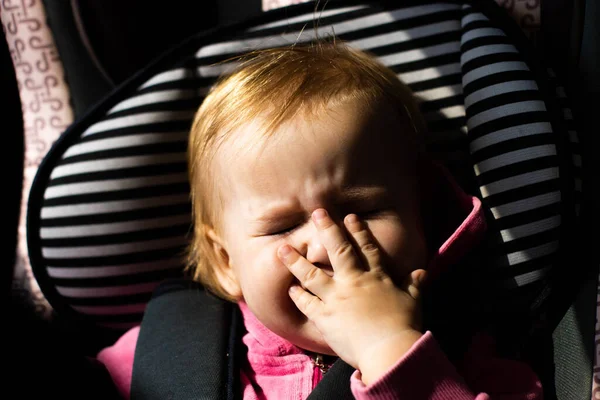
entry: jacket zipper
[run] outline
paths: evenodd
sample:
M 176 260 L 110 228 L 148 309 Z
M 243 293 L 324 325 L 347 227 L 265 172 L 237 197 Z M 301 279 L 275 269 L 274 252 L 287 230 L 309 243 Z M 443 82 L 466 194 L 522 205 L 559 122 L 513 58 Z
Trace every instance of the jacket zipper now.
M 325 364 L 323 356 L 319 354 L 315 353 L 311 359 L 316 368 L 323 374 L 324 374 L 328 371 L 329 367 L 329 365 Z
M 313 391 L 322 378 L 322 374 L 319 368 L 315 366 L 313 369 L 313 376 L 312 385 L 312 389 Z
M 321 380 L 323 376 L 328 370 L 330 366 L 325 364 L 323 356 L 314 352 L 310 357 L 312 362 L 314 366 L 313 371 L 313 376 L 312 389 L 314 390 L 317 384 Z

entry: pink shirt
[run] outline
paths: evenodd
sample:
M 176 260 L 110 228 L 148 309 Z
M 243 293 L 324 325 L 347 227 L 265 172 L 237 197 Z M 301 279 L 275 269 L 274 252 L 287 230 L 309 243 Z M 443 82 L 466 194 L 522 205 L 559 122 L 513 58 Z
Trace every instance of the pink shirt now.
M 460 364 L 453 365 L 440 348 L 432 333 L 427 331 L 422 338 L 381 377 L 367 387 L 360 380 L 360 371 L 355 371 L 350 380 L 351 391 L 358 400 L 377 399 L 388 400 L 404 399 L 455 400 L 470 399 L 535 400 L 542 399 L 542 389 L 538 378 L 526 364 L 496 357 L 493 340 L 484 334 L 476 336 Z M 248 362 L 241 371 L 241 382 L 244 400 L 264 400 L 268 399 L 305 400 L 322 378 L 322 374 L 314 364 L 310 356 L 301 349 L 271 332 L 257 320 L 244 303 L 239 303 L 247 332 L 242 339 L 248 350 Z M 455 201 L 456 212 L 448 213 L 448 221 L 440 221 L 440 232 L 447 231 L 446 237 L 432 257 L 427 269 L 430 279 L 446 268 L 458 262 L 481 238 L 486 228 L 480 200 L 465 194 L 443 169 L 434 168 L 433 180 L 430 185 L 431 189 L 442 193 L 431 193 L 434 200 L 440 202 L 439 207 L 447 207 Z M 139 331 L 137 327 L 129 331 L 112 346 L 104 349 L 98 355 L 98 359 L 105 364 L 123 398 L 129 399 L 135 348 Z

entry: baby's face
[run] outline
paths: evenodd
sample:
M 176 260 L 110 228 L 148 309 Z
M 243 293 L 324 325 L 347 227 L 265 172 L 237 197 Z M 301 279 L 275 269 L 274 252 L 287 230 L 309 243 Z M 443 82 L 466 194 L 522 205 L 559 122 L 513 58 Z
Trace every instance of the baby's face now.
M 333 271 L 327 253 L 319 240 L 310 216 L 314 209 L 323 207 L 340 223 L 347 214 L 356 213 L 365 221 L 386 257 L 387 271 L 397 283 L 413 270 L 425 267 L 427 255 L 419 208 L 419 193 L 412 150 L 405 139 L 407 127 L 388 106 L 381 106 L 377 112 L 368 112 L 356 104 L 345 104 L 315 117 L 299 116 L 278 128 L 273 137 L 256 143 L 256 125 L 248 124 L 234 132 L 232 141 L 221 148 L 217 154 L 216 163 L 223 200 L 222 240 L 237 282 L 246 303 L 259 320 L 272 331 L 301 348 L 322 353 L 333 354 L 315 327 L 296 307 L 288 295 L 288 289 L 295 279 L 277 257 L 277 249 L 284 244 L 290 244 L 311 262 L 331 275 Z

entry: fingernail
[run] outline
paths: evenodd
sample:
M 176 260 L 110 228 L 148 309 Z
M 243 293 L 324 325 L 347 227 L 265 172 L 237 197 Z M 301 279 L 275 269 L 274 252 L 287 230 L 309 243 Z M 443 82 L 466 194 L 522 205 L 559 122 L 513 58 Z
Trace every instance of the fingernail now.
M 351 224 L 357 223 L 358 222 L 358 218 L 356 214 L 350 214 L 346 217 L 346 221 Z
M 289 293 L 293 293 L 297 291 L 298 289 L 299 288 L 295 285 L 291 286 L 290 285 L 289 292 Z
M 292 250 L 292 248 L 288 245 L 282 245 L 284 246 L 280 247 L 278 253 L 281 258 L 285 259 L 291 254 Z
M 319 221 L 327 217 L 327 211 L 323 209 L 318 209 L 313 212 L 313 218 L 317 221 Z

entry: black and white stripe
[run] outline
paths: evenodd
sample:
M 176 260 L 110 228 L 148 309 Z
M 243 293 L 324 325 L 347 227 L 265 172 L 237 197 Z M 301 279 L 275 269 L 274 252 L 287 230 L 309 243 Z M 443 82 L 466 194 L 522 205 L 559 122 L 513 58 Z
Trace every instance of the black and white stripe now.
M 465 14 L 462 20 L 463 33 L 461 45 L 462 54 L 463 84 L 469 136 L 469 144 L 484 205 L 488 206 L 495 220 L 489 224 L 496 229 L 502 245 L 496 261 L 502 271 L 503 278 L 520 287 L 543 278 L 551 264 L 550 259 L 559 249 L 558 234 L 561 223 L 560 205 L 562 198 L 559 184 L 560 172 L 557 156 L 555 134 L 543 95 L 540 91 L 534 75 L 505 33 L 480 12 L 465 5 Z
M 216 78 L 236 64 L 222 62 L 250 50 L 314 40 L 314 13 L 310 12 L 252 27 L 234 38 L 194 48 L 185 59 L 173 60 L 172 67 L 150 72 L 133 93 L 114 94 L 114 102 L 102 117 L 85 126 L 50 168 L 40 202 L 39 226 L 32 226 L 39 241 L 40 257 L 31 257 L 38 274 L 47 277 L 42 289 L 55 291 L 60 302 L 102 326 L 123 329 L 139 322 L 152 291 L 162 279 L 180 274 L 190 221 L 185 152 L 188 131 L 195 111 Z M 465 183 L 477 179 L 483 200 L 495 219 L 494 227 L 503 244 L 496 255 L 508 265 L 503 279 L 524 285 L 542 278 L 559 243 L 554 233 L 561 224 L 559 174 L 553 129 L 534 76 L 504 32 L 482 14 L 454 2 L 433 2 L 389 10 L 363 5 L 329 9 L 320 14 L 318 36 L 325 37 L 333 33 L 351 46 L 367 50 L 398 74 L 418 98 L 429 127 L 428 147 Z

